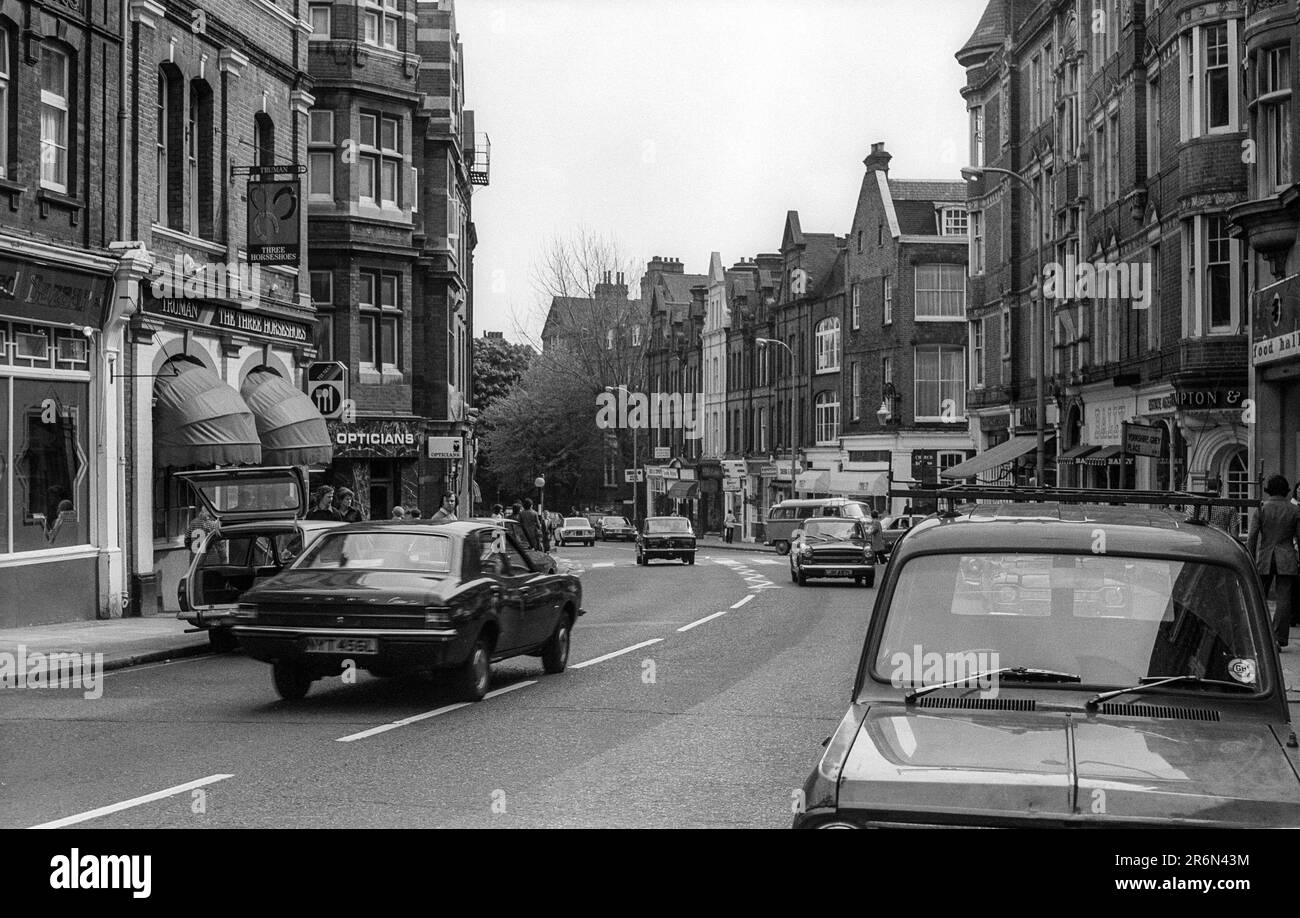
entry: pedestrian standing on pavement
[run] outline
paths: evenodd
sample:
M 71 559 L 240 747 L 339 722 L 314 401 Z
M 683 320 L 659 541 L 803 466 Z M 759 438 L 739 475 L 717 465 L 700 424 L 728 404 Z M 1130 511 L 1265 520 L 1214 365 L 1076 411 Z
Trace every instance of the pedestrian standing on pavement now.
M 333 506 L 335 490 L 332 486 L 324 485 L 317 489 L 313 499 L 313 506 L 307 515 L 307 520 L 338 521 L 340 518 Z
M 337 501 L 335 509 L 339 519 L 345 522 L 352 523 L 363 521 L 364 517 L 356 506 L 354 492 L 347 488 L 342 488 L 337 493 Z
M 1300 568 L 1297 543 L 1300 538 L 1300 508 L 1290 503 L 1288 482 L 1282 475 L 1273 475 L 1265 483 L 1266 498 L 1251 518 L 1247 546 L 1255 562 L 1266 598 L 1271 586 L 1276 583 L 1276 612 L 1274 620 L 1274 634 L 1279 647 L 1288 646 L 1294 583 Z
M 391 518 L 394 520 L 405 520 L 407 516 L 404 506 L 398 505 L 393 508 Z
M 446 492 L 443 497 L 440 509 L 429 519 L 433 523 L 440 523 L 454 521 L 457 519 L 455 510 L 456 506 L 456 496 L 450 492 Z
M 732 545 L 734 537 L 734 528 L 737 522 L 733 512 L 729 509 L 726 514 L 724 521 L 724 542 Z
M 883 535 L 883 528 L 878 511 L 873 510 L 866 525 L 866 531 L 869 544 L 877 563 L 886 563 L 885 541 Z
M 523 508 L 519 515 L 519 519 L 524 536 L 529 548 L 538 551 L 543 551 L 547 541 L 544 536 L 544 528 L 537 513 L 533 508 L 532 498 L 525 498 L 523 502 Z
M 502 505 L 498 503 L 499 504 L 494 504 L 491 516 L 490 518 L 495 522 L 500 523 L 504 522 L 505 518 Z

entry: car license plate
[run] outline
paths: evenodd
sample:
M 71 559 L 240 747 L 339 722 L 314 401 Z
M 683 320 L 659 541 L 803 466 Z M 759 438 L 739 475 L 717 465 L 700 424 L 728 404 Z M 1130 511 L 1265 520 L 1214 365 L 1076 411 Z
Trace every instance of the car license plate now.
M 377 654 L 377 639 L 371 638 L 320 638 L 308 637 L 307 642 L 307 653 L 336 653 Z
M 832 569 L 827 572 L 827 576 L 832 577 L 847 577 L 854 576 L 851 570 L 845 569 Z

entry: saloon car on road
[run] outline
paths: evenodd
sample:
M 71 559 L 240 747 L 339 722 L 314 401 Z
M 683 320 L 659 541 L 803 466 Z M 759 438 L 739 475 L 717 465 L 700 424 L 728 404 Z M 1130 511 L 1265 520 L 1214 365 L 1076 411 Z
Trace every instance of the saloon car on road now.
M 1227 534 L 1165 511 L 1091 505 L 990 503 L 919 522 L 899 544 L 877 596 L 849 708 L 803 788 L 806 805 L 794 825 L 807 828 L 958 826 L 1300 826 L 1300 760 L 1267 609 L 1251 559 Z
M 664 517 L 650 517 L 646 519 L 636 541 L 636 563 L 643 566 L 656 559 L 677 559 L 694 566 L 696 555 L 696 538 L 689 520 L 683 517 L 668 516 Z
M 586 517 L 569 517 L 564 519 L 563 524 L 556 532 L 556 540 L 558 545 L 584 544 L 588 546 L 594 546 L 597 534 Z
M 624 517 L 605 516 L 597 519 L 594 528 L 596 533 L 602 541 L 618 540 L 635 541 L 636 537 L 636 528 Z
M 874 553 L 863 521 L 849 518 L 815 517 L 802 522 L 801 527 L 795 531 L 790 556 L 791 581 L 803 587 L 810 578 L 852 578 L 856 584 L 871 587 L 875 584 Z
M 244 594 L 236 612 L 235 636 L 251 657 L 273 664 L 273 684 L 283 699 L 302 699 L 315 679 L 340 674 L 344 659 L 377 676 L 449 671 L 462 698 L 477 702 L 489 691 L 490 663 L 522 655 L 540 656 L 545 673 L 561 673 L 567 665 L 571 631 L 582 610 L 581 582 L 571 574 L 540 572 L 508 532 L 494 525 L 469 521 L 438 524 L 389 521 L 346 525 L 320 536 L 288 569 Z

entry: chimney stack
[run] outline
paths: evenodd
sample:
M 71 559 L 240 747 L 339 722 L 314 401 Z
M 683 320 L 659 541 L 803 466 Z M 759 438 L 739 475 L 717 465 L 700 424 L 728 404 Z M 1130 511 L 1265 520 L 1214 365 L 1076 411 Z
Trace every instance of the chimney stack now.
M 871 152 L 863 161 L 868 171 L 879 171 L 888 174 L 889 166 L 892 156 L 886 151 L 884 141 L 872 144 Z

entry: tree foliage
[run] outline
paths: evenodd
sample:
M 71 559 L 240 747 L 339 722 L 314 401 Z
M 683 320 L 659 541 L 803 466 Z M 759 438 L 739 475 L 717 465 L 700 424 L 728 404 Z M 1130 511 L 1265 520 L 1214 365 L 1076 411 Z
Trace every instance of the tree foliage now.
M 476 407 L 486 409 L 506 395 L 515 387 L 535 356 L 535 351 L 528 345 L 509 342 L 502 338 L 478 338 L 473 341 L 474 398 Z

